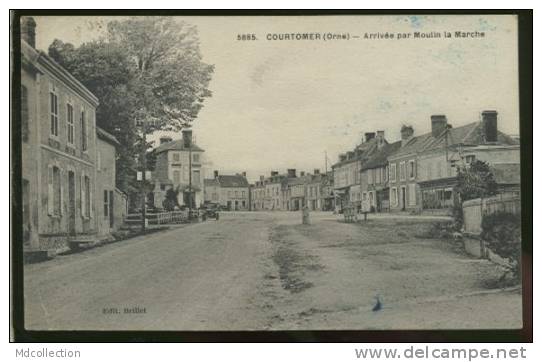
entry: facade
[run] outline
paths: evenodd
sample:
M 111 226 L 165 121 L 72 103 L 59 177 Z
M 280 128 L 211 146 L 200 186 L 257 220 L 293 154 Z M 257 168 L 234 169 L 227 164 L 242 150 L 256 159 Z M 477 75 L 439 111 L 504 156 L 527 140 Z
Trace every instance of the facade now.
M 389 173 L 388 164 L 388 156 L 398 150 L 401 145 L 401 141 L 389 144 L 384 142 L 378 151 L 374 154 L 362 165 L 361 174 L 361 211 L 373 211 L 380 212 L 385 211 L 389 211 L 390 207 L 389 198 L 389 190 L 388 177 Z
M 116 147 L 120 145 L 115 137 L 98 127 L 96 127 L 97 141 L 96 180 L 96 192 L 95 196 L 96 214 L 96 221 L 98 224 L 98 233 L 101 238 L 105 238 L 110 237 L 111 233 L 118 230 L 123 223 L 127 214 L 127 198 L 125 194 L 116 188 Z
M 213 178 L 214 179 L 204 179 L 204 203 L 214 203 L 219 204 L 220 200 L 220 185 L 217 179 Z
M 315 211 L 322 210 L 322 176 L 319 169 L 315 169 L 313 174 L 308 176 L 306 188 L 306 204 L 309 209 Z
M 378 142 L 374 132 L 367 132 L 363 142 L 352 151 L 339 155 L 339 162 L 332 166 L 334 183 L 335 205 L 337 211 L 342 212 L 343 208 L 353 206 L 361 210 L 361 171 L 362 165 L 378 148 Z
M 97 145 L 95 111 L 99 100 L 74 77 L 45 54 L 35 49 L 35 23 L 32 18 L 21 18 L 21 104 L 22 154 L 22 188 L 24 229 L 23 244 L 25 251 L 61 249 L 80 238 L 97 239 L 99 224 L 96 220 L 95 197 L 96 193 L 96 155 Z
M 228 210 L 232 211 L 237 210 L 249 210 L 251 206 L 250 201 L 250 186 L 246 178 L 246 174 L 226 175 L 219 175 L 218 171 L 214 171 L 214 179 L 204 179 L 205 187 L 205 201 L 210 202 L 217 203 Z
M 332 171 L 322 175 L 321 180 L 320 192 L 321 208 L 322 211 L 334 211 L 335 209 L 334 183 L 333 178 L 333 173 Z
M 457 182 L 457 166 L 467 165 L 475 159 L 479 159 L 487 162 L 491 165 L 503 163 L 519 163 L 519 145 L 517 141 L 497 130 L 497 111 L 483 111 L 481 121 L 454 128 L 448 123 L 445 115 L 433 115 L 431 118 L 432 132 L 413 138 L 413 130 L 409 127 L 402 127 L 402 145 L 398 151 L 389 156 L 390 204 L 392 210 L 410 210 L 447 209 L 453 206 L 459 201 L 454 189 Z
M 284 197 L 285 197 L 284 192 L 283 183 L 287 177 L 285 175 L 281 175 L 276 171 L 272 171 L 271 176 L 264 181 L 265 187 L 265 195 L 264 206 L 265 210 L 286 210 L 285 206 Z
M 258 180 L 252 185 L 250 190 L 251 200 L 252 205 L 251 210 L 256 211 L 261 211 L 265 209 L 265 196 L 266 190 L 264 180 L 265 180 L 264 176 L 260 176 L 259 182 Z
M 155 170 L 152 176 L 152 181 L 154 185 L 153 198 L 154 206 L 158 208 L 162 208 L 166 192 L 169 188 L 179 189 L 178 203 L 182 206 L 188 206 L 191 199 L 192 201 L 192 207 L 197 207 L 204 203 L 204 180 L 206 171 L 204 167 L 204 150 L 192 142 L 192 130 L 183 130 L 183 138 L 178 140 L 161 139 L 161 143 L 156 149 L 156 163 Z

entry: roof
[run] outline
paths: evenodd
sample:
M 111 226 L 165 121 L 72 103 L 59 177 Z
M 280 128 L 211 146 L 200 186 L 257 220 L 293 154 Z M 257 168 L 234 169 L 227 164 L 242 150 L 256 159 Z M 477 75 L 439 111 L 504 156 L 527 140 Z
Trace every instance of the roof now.
M 520 163 L 503 163 L 497 164 L 490 165 L 495 178 L 495 181 L 499 184 L 520 184 Z
M 355 152 L 355 156 L 352 158 L 337 162 L 330 167 L 334 168 L 357 161 L 365 159 L 370 155 L 374 153 L 377 149 L 377 138 L 372 139 L 359 145 L 351 152 Z
M 97 136 L 102 139 L 116 146 L 120 146 L 120 142 L 111 134 L 102 129 L 103 128 L 96 127 Z
M 189 149 L 184 147 L 184 143 L 182 139 L 178 139 L 173 141 L 162 144 L 155 149 L 157 154 L 167 151 L 172 150 L 187 150 Z M 194 143 L 192 143 L 191 150 L 194 151 L 204 152 L 204 150 L 202 149 Z
M 393 157 L 426 151 L 434 150 L 452 146 L 461 144 L 466 145 L 475 145 L 484 144 L 482 126 L 482 122 L 474 122 L 469 124 L 455 128 L 448 129 L 448 132 L 442 132 L 438 137 L 433 137 L 431 132 L 426 133 L 419 136 L 413 137 L 403 147 L 399 148 L 397 152 L 393 153 Z M 499 131 L 497 132 L 497 144 L 503 144 L 514 145 L 519 143 L 511 137 Z
M 247 187 L 250 185 L 249 184 L 245 176 L 239 175 L 219 175 L 217 179 L 217 180 L 221 187 Z
M 220 186 L 219 182 L 215 179 L 204 179 L 204 185 L 205 187 Z
M 375 168 L 381 167 L 386 165 L 388 161 L 388 155 L 392 154 L 398 150 L 401 146 L 401 140 L 393 143 L 384 145 L 384 146 L 370 157 L 366 162 L 362 164 L 362 170 L 370 169 Z

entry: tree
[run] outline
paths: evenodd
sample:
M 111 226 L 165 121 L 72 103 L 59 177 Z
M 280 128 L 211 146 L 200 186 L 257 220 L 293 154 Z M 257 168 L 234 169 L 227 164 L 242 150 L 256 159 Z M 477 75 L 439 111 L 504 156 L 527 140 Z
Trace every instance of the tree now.
M 202 107 L 205 98 L 212 96 L 208 87 L 214 66 L 203 63 L 200 52 L 196 28 L 170 17 L 135 17 L 126 19 L 110 21 L 107 26 L 108 33 L 105 39 L 86 43 L 77 48 L 56 39 L 49 48 L 49 55 L 64 67 L 98 97 L 100 102 L 96 114 L 97 124 L 115 136 L 121 144 L 117 165 L 117 186 L 130 195 L 138 190 L 135 175 L 141 154 L 146 154 L 151 143 L 143 143 L 142 132 L 151 132 L 155 130 L 178 130 L 189 125 L 194 121 Z M 137 124 L 146 124 L 145 129 L 137 128 Z
M 458 181 L 456 189 L 460 196 L 462 201 L 491 196 L 497 194 L 497 184 L 493 174 L 488 163 L 479 160 L 475 160 L 470 165 L 459 168 L 458 177 Z
M 174 211 L 175 207 L 179 207 L 180 206 L 178 202 L 178 197 L 180 193 L 180 188 L 178 185 L 175 189 L 171 188 L 166 191 L 165 198 L 163 202 L 163 206 L 166 211 Z

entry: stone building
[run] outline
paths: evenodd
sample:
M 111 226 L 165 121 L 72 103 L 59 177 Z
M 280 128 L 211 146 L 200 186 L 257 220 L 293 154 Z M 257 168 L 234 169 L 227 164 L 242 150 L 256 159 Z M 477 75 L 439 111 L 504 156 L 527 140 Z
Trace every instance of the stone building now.
M 32 18 L 22 17 L 21 22 L 21 88 L 22 174 L 23 224 L 23 247 L 26 253 L 64 250 L 74 243 L 85 242 L 93 243 L 108 232 L 110 228 L 102 230 L 103 224 L 97 220 L 96 200 L 99 189 L 96 164 L 98 144 L 95 115 L 98 99 L 80 82 L 43 52 L 35 49 L 36 25 Z M 116 163 L 109 164 L 110 160 L 107 156 L 102 164 L 113 170 Z M 114 186 L 108 185 L 109 189 L 114 190 Z
M 96 221 L 98 224 L 98 233 L 101 238 L 106 238 L 110 237 L 112 232 L 117 231 L 123 224 L 127 214 L 127 197 L 123 192 L 116 188 L 116 147 L 120 145 L 117 139 L 112 135 L 100 128 L 96 127 L 97 134 L 96 187 L 95 203 L 96 207 Z
M 250 189 L 249 184 L 246 178 L 246 173 L 231 175 L 220 175 L 218 171 L 214 171 L 214 179 L 205 179 L 205 184 L 209 186 L 209 190 L 206 190 L 206 201 L 216 202 L 226 209 L 232 211 L 242 210 L 245 211 L 250 209 Z
M 264 206 L 266 210 L 286 210 L 285 208 L 283 184 L 287 177 L 286 175 L 281 175 L 276 171 L 271 171 L 271 176 L 264 181 L 265 187 L 265 197 Z
M 258 181 L 257 181 L 251 186 L 250 191 L 252 207 L 251 210 L 256 211 L 261 211 L 265 209 L 265 195 L 266 191 L 265 184 L 265 177 L 262 175 Z
M 392 210 L 448 209 L 458 201 L 454 188 L 457 182 L 457 167 L 471 162 L 477 158 L 493 164 L 506 163 L 519 163 L 519 145 L 517 141 L 497 130 L 497 111 L 483 111 L 480 120 L 454 129 L 448 122 L 445 115 L 431 115 L 431 132 L 414 137 L 412 128 L 404 126 L 401 131 L 401 147 L 394 153 L 388 157 L 389 166 L 390 206 Z
M 154 206 L 158 208 L 162 208 L 167 190 L 171 188 L 178 190 L 178 203 L 182 206 L 189 206 L 189 200 L 192 200 L 192 207 L 199 207 L 204 201 L 204 182 L 206 170 L 204 166 L 204 150 L 196 144 L 192 142 L 192 130 L 182 130 L 183 139 L 173 140 L 169 138 L 162 138 L 159 145 L 156 149 L 156 161 L 155 170 L 152 175 L 152 182 L 154 183 L 153 200 Z M 191 190 L 189 186 L 191 182 Z
M 374 211 L 378 212 L 385 211 L 389 211 L 389 193 L 388 176 L 389 172 L 388 167 L 388 156 L 397 151 L 401 145 L 401 141 L 391 143 L 387 143 L 384 139 L 383 131 L 376 136 L 382 138 L 379 149 L 361 166 L 361 177 L 360 181 L 361 187 L 362 211 Z

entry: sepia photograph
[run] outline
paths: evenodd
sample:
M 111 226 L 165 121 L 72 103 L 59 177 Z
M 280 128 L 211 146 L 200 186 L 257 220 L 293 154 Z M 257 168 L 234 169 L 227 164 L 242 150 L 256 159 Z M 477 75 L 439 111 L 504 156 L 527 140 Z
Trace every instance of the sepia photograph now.
M 518 16 L 513 14 L 462 14 L 194 15 L 147 15 L 25 15 L 13 17 L 14 81 L 12 130 L 19 174 L 11 197 L 19 214 L 10 244 L 21 262 L 15 277 L 20 285 L 22 327 L 27 331 L 174 331 L 200 332 L 331 331 L 427 331 L 522 330 L 524 322 L 525 262 L 522 245 L 532 245 L 532 240 L 522 240 L 522 168 L 522 142 L 532 136 L 520 133 L 522 121 L 532 128 L 532 119 L 520 118 Z

